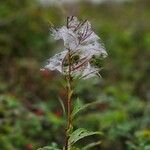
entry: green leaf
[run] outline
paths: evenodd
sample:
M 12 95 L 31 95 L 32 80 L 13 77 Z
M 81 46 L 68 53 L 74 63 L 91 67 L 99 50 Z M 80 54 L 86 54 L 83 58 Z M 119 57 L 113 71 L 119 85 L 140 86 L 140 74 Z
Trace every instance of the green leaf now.
M 47 147 L 40 148 L 36 150 L 52 150 L 51 147 L 45 146 Z
M 63 112 L 63 115 L 66 115 L 66 112 L 64 104 L 61 98 L 59 97 L 58 99 L 62 108 Z
M 52 143 L 51 146 L 46 146 L 42 148 L 37 149 L 39 150 L 61 150 L 58 148 L 56 143 Z
M 69 144 L 70 146 L 74 144 L 81 139 L 86 137 L 89 136 L 99 134 L 97 135 L 102 135 L 102 133 L 101 132 L 97 132 L 89 131 L 85 129 L 81 128 L 80 128 L 76 130 L 70 135 L 69 142 Z
M 102 102 L 94 102 L 83 105 L 81 101 L 78 99 L 77 99 L 74 105 L 74 108 L 72 112 L 72 116 L 73 118 L 79 113 L 84 110 L 88 109 L 88 108 L 96 105 Z
M 92 148 L 96 146 L 101 144 L 101 141 L 97 141 L 99 142 L 94 142 L 87 145 L 83 148 L 83 150 L 87 150 Z
M 74 104 L 74 107 L 72 113 L 72 117 L 74 117 L 79 111 L 83 109 L 83 105 L 79 99 L 78 97 Z
M 76 147 L 71 147 L 71 150 L 82 150 Z

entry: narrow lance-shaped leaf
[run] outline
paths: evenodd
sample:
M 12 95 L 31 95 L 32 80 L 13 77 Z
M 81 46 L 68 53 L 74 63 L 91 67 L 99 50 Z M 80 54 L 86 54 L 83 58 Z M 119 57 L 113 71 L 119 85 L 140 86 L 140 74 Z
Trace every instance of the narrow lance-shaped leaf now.
M 69 145 L 71 146 L 81 139 L 82 139 L 89 136 L 94 135 L 98 134 L 96 135 L 102 135 L 102 132 L 97 132 L 89 131 L 85 129 L 81 128 L 80 128 L 76 130 L 70 135 L 69 141 Z
M 76 147 L 71 147 L 71 150 L 82 150 Z
M 42 148 L 37 149 L 40 150 L 61 150 L 59 149 L 57 144 L 53 142 L 53 144 L 52 142 L 50 146 L 46 146 Z
M 67 114 L 66 113 L 65 107 L 63 102 L 61 98 L 59 97 L 58 99 L 61 105 L 63 111 L 63 115 Z
M 99 101 L 90 103 L 83 105 L 79 99 L 77 99 L 74 105 L 74 110 L 73 108 L 72 116 L 73 118 L 79 113 L 84 110 L 85 110 L 90 107 L 94 106 L 102 102 Z
M 89 144 L 82 148 L 82 150 L 87 150 L 92 148 L 101 144 L 101 141 L 97 141 L 99 142 L 94 142 Z
M 72 113 L 72 117 L 73 117 L 84 107 L 82 103 L 78 97 L 74 104 L 74 107 Z

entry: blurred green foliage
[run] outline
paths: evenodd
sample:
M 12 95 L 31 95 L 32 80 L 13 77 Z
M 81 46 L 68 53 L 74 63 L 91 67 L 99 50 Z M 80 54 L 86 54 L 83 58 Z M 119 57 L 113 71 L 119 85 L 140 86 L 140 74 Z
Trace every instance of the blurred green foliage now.
M 150 82 L 149 73 L 150 65 L 149 61 L 150 53 L 150 4 L 148 0 L 139 0 L 123 3 L 117 3 L 109 2 L 98 5 L 82 2 L 78 5 L 69 6 L 43 6 L 35 0 L 2 0 L 0 3 L 0 150 L 33 150 L 47 145 L 57 147 L 56 142 L 59 148 L 62 148 L 64 137 L 64 119 L 59 98 L 65 102 L 65 91 L 62 86 L 63 82 L 60 76 L 53 72 L 39 72 L 46 58 L 49 58 L 51 54 L 60 49 L 61 43 L 56 44 L 51 38 L 49 34 L 49 26 L 50 22 L 61 26 L 64 22 L 66 15 L 72 15 L 69 9 L 69 7 L 77 10 L 76 14 L 81 18 L 86 18 L 91 21 L 94 29 L 100 36 L 110 56 L 105 60 L 100 62 L 97 66 L 102 66 L 105 68 L 101 71 L 102 79 L 91 79 L 88 81 L 80 81 L 76 87 L 75 100 L 79 96 L 83 103 L 95 101 L 100 102 L 86 111 L 80 117 L 76 117 L 75 124 L 79 127 L 85 127 L 92 130 L 102 131 L 104 134 L 101 138 L 97 137 L 92 137 L 85 141 L 83 140 L 76 143 L 80 146 L 86 145 L 88 140 L 93 141 L 101 140 L 101 145 L 96 147 L 95 150 L 126 150 L 150 150 L 150 100 Z M 63 13 L 66 9 L 66 14 Z

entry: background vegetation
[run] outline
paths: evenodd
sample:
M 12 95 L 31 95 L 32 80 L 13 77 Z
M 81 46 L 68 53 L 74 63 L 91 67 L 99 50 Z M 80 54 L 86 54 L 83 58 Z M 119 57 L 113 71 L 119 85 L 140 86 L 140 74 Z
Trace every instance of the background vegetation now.
M 81 18 L 91 20 L 95 31 L 100 35 L 110 57 L 99 63 L 105 68 L 101 71 L 102 79 L 94 79 L 78 83 L 75 94 L 79 96 L 83 103 L 95 101 L 99 101 L 99 104 L 91 108 L 76 119 L 76 126 L 86 127 L 90 130 L 96 130 L 101 131 L 105 134 L 100 137 L 95 137 L 89 138 L 85 141 L 79 142 L 78 145 L 86 144 L 87 141 L 96 141 L 101 140 L 101 145 L 96 147 L 95 150 L 150 150 L 150 90 L 149 72 L 150 66 L 150 18 L 150 0 L 137 0 L 123 2 L 105 1 L 101 4 L 83 1 L 75 4 L 59 4 L 43 3 L 43 1 L 29 0 L 2 0 L 0 3 L 0 150 L 35 150 L 46 145 L 52 145 L 55 147 L 54 141 L 60 149 L 64 140 L 64 122 L 62 110 L 59 101 L 60 97 L 65 103 L 65 92 L 61 84 L 61 76 L 54 72 L 40 72 L 40 69 L 45 62 L 45 58 L 49 58 L 57 49 L 59 52 L 61 43 L 54 42 L 50 36 L 49 29 L 50 22 L 58 26 L 64 24 L 66 16 L 75 14 Z

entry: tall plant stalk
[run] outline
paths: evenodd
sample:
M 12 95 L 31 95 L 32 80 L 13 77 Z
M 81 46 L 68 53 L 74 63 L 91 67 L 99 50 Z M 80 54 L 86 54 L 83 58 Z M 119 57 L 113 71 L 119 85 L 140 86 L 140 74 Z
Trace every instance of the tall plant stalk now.
M 92 29 L 90 22 L 87 20 L 79 21 L 77 17 L 73 16 L 69 16 L 68 18 L 67 16 L 67 25 L 60 28 L 56 28 L 52 26 L 51 25 L 51 30 L 53 37 L 57 40 L 63 40 L 64 44 L 64 51 L 54 55 L 54 56 L 49 59 L 47 64 L 42 70 L 48 69 L 49 70 L 56 70 L 58 71 L 66 77 L 67 85 L 67 115 L 66 132 L 65 134 L 66 138 L 64 148 L 63 150 L 71 150 L 72 145 L 73 145 L 79 140 L 85 137 L 92 135 L 97 134 L 97 132 L 90 132 L 84 129 L 80 128 L 73 131 L 73 126 L 72 122 L 74 115 L 74 113 L 72 113 L 72 105 L 73 85 L 73 81 L 77 80 L 78 79 L 86 79 L 91 78 L 98 75 L 99 77 L 99 73 L 100 69 L 95 59 L 96 57 L 100 57 L 104 58 L 107 56 L 107 52 L 106 52 L 104 47 L 100 42 L 99 44 L 99 39 L 100 39 L 98 35 L 96 35 Z M 74 111 L 76 107 L 74 106 Z
M 72 109 L 72 96 L 73 92 L 72 85 L 71 68 L 71 51 L 69 48 L 68 53 L 68 65 L 69 65 L 68 67 L 69 71 L 68 69 L 68 74 L 66 78 L 67 82 L 67 121 L 66 134 L 65 149 L 66 150 L 70 150 L 69 141 L 69 135 L 71 131 L 72 127 L 72 115 L 71 117 Z

